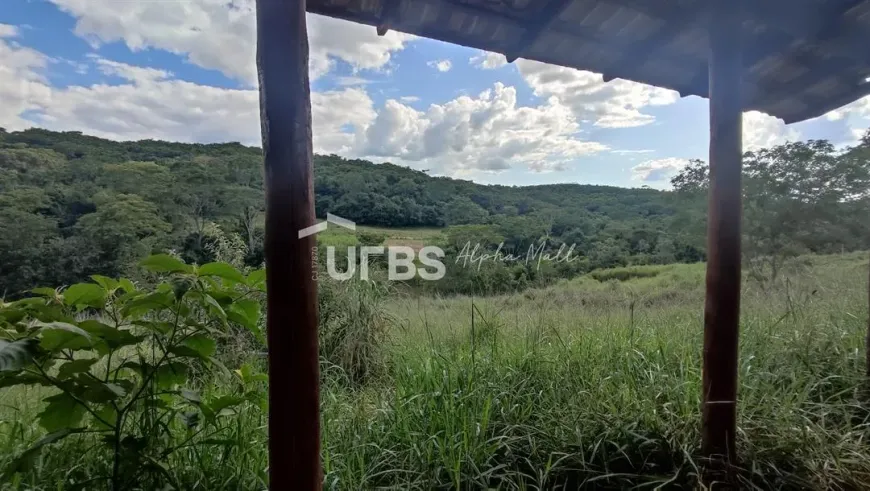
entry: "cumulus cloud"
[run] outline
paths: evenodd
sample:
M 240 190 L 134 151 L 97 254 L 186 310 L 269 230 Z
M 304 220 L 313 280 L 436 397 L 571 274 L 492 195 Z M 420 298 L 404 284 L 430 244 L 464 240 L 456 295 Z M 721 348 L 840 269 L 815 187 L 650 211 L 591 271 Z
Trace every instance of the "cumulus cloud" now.
M 252 146 L 260 143 L 259 98 L 256 89 L 228 89 L 197 84 L 172 78 L 172 74 L 164 70 L 136 66 L 96 57 L 91 58 L 101 73 L 122 79 L 118 84 L 101 83 L 88 86 L 51 87 L 41 73 L 48 66 L 49 58 L 34 50 L 16 46 L 0 38 L 0 126 L 16 131 L 34 125 L 22 117 L 25 112 L 41 126 L 54 130 L 77 131 L 117 140 L 156 139 L 189 142 L 209 142 L 238 141 Z M 322 153 L 344 153 L 352 151 L 356 144 L 354 135 L 374 118 L 372 103 L 366 92 L 356 87 L 341 90 L 311 94 L 315 151 Z
M 366 146 L 358 151 L 365 156 L 397 159 L 417 168 L 429 168 L 441 173 L 454 175 L 473 170 L 496 172 L 522 165 L 535 172 L 565 170 L 575 158 L 606 150 L 606 145 L 577 138 L 579 127 L 570 110 L 554 98 L 539 107 L 521 107 L 517 105 L 516 90 L 497 82 L 493 89 L 485 91 L 476 97 L 461 96 L 442 105 L 433 104 L 425 111 L 418 111 L 395 100 L 388 100 L 371 125 L 367 128 L 365 138 Z
M 826 114 L 826 119 L 833 121 L 844 121 L 850 133 L 846 143 L 848 145 L 856 144 L 862 137 L 870 126 L 870 96 L 867 96 L 850 104 Z
M 76 18 L 75 33 L 96 45 L 118 41 L 124 42 L 133 51 L 149 48 L 161 49 L 186 57 L 188 61 L 205 68 L 217 70 L 250 86 L 255 86 L 257 78 L 255 62 L 256 38 L 254 0 L 208 0 L 120 2 L 115 0 L 50 0 L 60 8 Z M 372 27 L 309 14 L 308 19 L 311 77 L 316 78 L 328 72 L 336 58 L 346 61 L 356 70 L 381 68 L 388 64 L 393 53 L 402 49 L 411 36 L 391 31 L 384 36 L 378 36 Z
M 5 38 L 14 37 L 18 35 L 18 30 L 17 26 L 0 23 L 0 38 Z
M 744 149 L 748 151 L 756 150 L 781 144 L 789 141 L 793 141 L 800 138 L 800 134 L 793 128 L 788 127 L 781 119 L 756 111 L 743 112 L 743 141 Z
M 656 150 L 648 149 L 615 149 L 610 152 L 619 155 L 626 155 L 639 154 L 652 153 Z
M 348 87 L 353 86 L 368 85 L 371 81 L 360 77 L 352 76 L 338 76 L 333 79 L 336 84 L 340 86 L 344 86 Z
M 571 111 L 554 98 L 537 107 L 518 107 L 516 89 L 499 84 L 475 97 L 461 96 L 445 103 L 432 105 L 420 112 L 399 100 L 389 100 L 378 111 L 362 86 L 312 94 L 314 151 L 387 160 L 454 176 L 469 171 L 499 172 L 520 165 L 537 172 L 565 170 L 576 158 L 607 149 L 603 144 L 578 139 L 579 127 Z M 98 57 L 90 58 L 99 73 L 117 80 L 85 86 L 51 87 L 40 73 L 47 68 L 48 58 L 41 53 L 0 40 L 0 93 L 5 104 L 0 108 L 0 126 L 18 130 L 31 125 L 24 117 L 52 130 L 80 131 L 115 140 L 156 139 L 189 142 L 238 141 L 255 146 L 261 140 L 256 89 L 230 89 L 203 85 L 175 78 L 170 72 L 156 68 L 137 66 Z
M 10 130 L 19 130 L 31 125 L 21 117 L 22 113 L 38 109 L 40 102 L 45 101 L 50 95 L 51 91 L 43 75 L 44 69 L 48 66 L 50 59 L 38 51 L 18 45 L 13 38 L 18 35 L 18 29 L 14 26 L 0 24 L 0 102 L 0 125 Z
M 671 105 L 679 99 L 678 92 L 619 79 L 605 83 L 601 74 L 551 65 L 529 60 L 521 59 L 516 62 L 520 72 L 536 95 L 546 97 L 557 97 L 561 103 L 571 108 L 578 120 L 591 122 L 596 126 L 606 128 L 621 128 L 642 126 L 652 123 L 655 119 L 652 115 L 642 112 L 645 107 Z
M 450 70 L 452 66 L 451 60 L 443 59 L 445 60 L 435 60 L 427 62 L 427 66 L 434 68 L 440 72 L 446 72 Z
M 632 179 L 647 183 L 660 183 L 668 180 L 674 175 L 689 164 L 689 160 L 680 158 L 666 158 L 646 161 L 632 168 Z
M 507 64 L 506 56 L 497 53 L 482 51 L 477 55 L 469 59 L 469 63 L 478 68 L 483 69 L 497 69 Z

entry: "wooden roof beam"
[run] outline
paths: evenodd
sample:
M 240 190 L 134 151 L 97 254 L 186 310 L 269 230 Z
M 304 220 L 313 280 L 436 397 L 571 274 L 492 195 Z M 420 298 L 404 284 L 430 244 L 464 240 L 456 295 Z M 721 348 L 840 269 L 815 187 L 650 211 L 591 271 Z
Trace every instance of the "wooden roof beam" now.
M 755 94 L 751 95 L 748 102 L 763 105 L 768 101 L 782 99 L 791 94 L 798 94 L 822 82 L 834 73 L 840 73 L 851 66 L 861 63 L 861 60 L 856 60 L 852 58 L 831 57 L 822 59 L 812 59 L 801 52 L 792 57 L 797 58 L 800 64 L 808 68 L 808 72 L 781 86 L 775 93 L 771 93 L 766 97 L 756 100 Z M 864 0 L 850 0 L 844 4 L 816 15 L 829 21 L 820 23 L 816 19 L 811 35 L 805 39 L 808 44 L 823 43 L 835 36 L 841 31 L 846 14 L 854 8 L 864 2 Z M 866 57 L 866 49 L 855 50 Z M 855 80 L 856 86 L 860 84 L 862 80 Z M 758 93 L 769 92 L 762 89 Z
M 851 10 L 868 0 L 849 0 L 841 3 L 829 3 L 827 8 L 796 8 L 792 2 L 776 1 L 763 1 L 751 2 L 747 7 L 750 14 L 763 19 L 768 19 L 768 24 L 792 36 L 797 40 L 805 39 L 824 45 L 828 45 L 856 61 L 870 64 L 870 52 L 867 48 L 864 27 L 844 16 Z M 834 18 L 833 22 L 824 22 L 824 20 Z
M 505 54 L 508 63 L 512 63 L 526 51 L 529 47 L 534 45 L 537 41 L 544 33 L 552 28 L 561 15 L 573 2 L 573 0 L 551 0 L 543 9 L 534 27 L 530 27 L 526 32 L 514 46 L 510 53 Z
M 684 9 L 669 9 L 667 14 L 674 17 L 664 20 L 664 24 L 657 32 L 644 42 L 643 48 L 627 53 L 623 56 L 616 58 L 611 67 L 623 66 L 627 64 L 642 65 L 647 61 L 652 54 L 664 47 L 682 34 L 684 30 L 706 15 L 706 9 L 703 8 L 705 4 L 699 3 L 692 8 Z M 645 9 L 644 4 L 639 4 L 633 0 L 614 0 L 617 4 L 637 10 Z M 606 76 L 605 81 L 609 81 Z
M 398 12 L 400 1 L 398 0 L 384 0 L 380 14 L 380 21 L 376 28 L 377 36 L 383 36 L 388 32 L 390 27 L 396 20 L 398 16 Z

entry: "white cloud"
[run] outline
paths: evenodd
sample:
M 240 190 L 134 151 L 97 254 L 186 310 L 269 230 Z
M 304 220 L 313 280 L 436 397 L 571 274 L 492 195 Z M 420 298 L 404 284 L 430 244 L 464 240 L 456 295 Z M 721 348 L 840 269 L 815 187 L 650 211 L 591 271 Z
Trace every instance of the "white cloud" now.
M 790 141 L 796 140 L 800 138 L 799 132 L 794 129 L 787 126 L 781 119 L 756 111 L 743 112 L 743 142 L 744 150 L 748 151 L 752 151 L 777 145 Z
M 475 98 L 463 95 L 442 105 L 432 105 L 425 111 L 418 111 L 395 100 L 388 100 L 366 131 L 364 148 L 357 150 L 361 155 L 408 164 L 416 168 L 426 168 L 442 174 L 457 175 L 473 170 L 496 172 L 523 165 L 536 172 L 564 170 L 578 157 L 606 150 L 606 146 L 599 143 L 580 140 L 576 136 L 579 128 L 571 112 L 554 98 L 539 107 L 518 107 L 515 88 L 496 83 L 493 90 L 487 90 Z
M 42 73 L 51 61 L 48 57 L 32 49 L 20 46 L 16 42 L 5 40 L 17 35 L 17 29 L 13 26 L 4 25 L 0 29 L 0 95 L 0 126 L 4 127 L 9 130 L 19 130 L 31 125 L 21 117 L 22 113 L 38 109 L 40 103 L 49 97 L 51 91 Z
M 471 171 L 495 172 L 522 165 L 535 172 L 563 170 L 579 157 L 608 149 L 602 144 L 578 139 L 579 126 L 570 110 L 553 97 L 539 107 L 518 107 L 516 89 L 499 84 L 475 97 L 462 96 L 420 112 L 396 100 L 390 100 L 378 111 L 363 87 L 311 93 L 315 152 L 374 157 L 450 175 Z M 98 57 L 91 58 L 101 74 L 122 79 L 119 83 L 99 83 L 88 86 L 50 87 L 40 74 L 49 60 L 43 54 L 0 40 L 0 88 L 4 103 L 0 111 L 0 125 L 14 130 L 30 126 L 21 113 L 49 129 L 79 131 L 115 140 L 156 139 L 190 142 L 238 141 L 256 145 L 261 139 L 256 89 L 226 89 L 179 80 L 166 70 L 131 65 Z
M 652 153 L 656 150 L 648 149 L 616 149 L 611 151 L 611 153 L 619 155 L 624 155 L 641 154 Z
M 348 87 L 353 86 L 366 85 L 372 82 L 371 81 L 360 77 L 352 76 L 338 76 L 333 79 L 336 84 L 340 86 L 346 86 Z
M 605 83 L 601 74 L 550 65 L 530 60 L 520 59 L 516 63 L 521 73 L 536 95 L 545 97 L 554 96 L 571 109 L 578 120 L 592 122 L 595 126 L 607 128 L 621 128 L 642 126 L 652 123 L 655 117 L 640 110 L 650 106 L 660 106 L 672 104 L 679 99 L 678 92 L 619 79 Z
M 831 121 L 844 121 L 850 133 L 846 143 L 848 145 L 853 145 L 857 143 L 867 131 L 870 126 L 870 96 L 867 96 L 848 105 L 825 114 L 825 118 Z
M 18 27 L 16 26 L 0 23 L 0 38 L 5 38 L 16 37 L 18 34 Z
M 446 72 L 450 70 L 452 66 L 451 60 L 443 59 L 445 60 L 435 60 L 427 62 L 427 65 L 434 68 L 440 72 Z
M 117 76 L 129 81 L 135 82 L 140 81 L 157 81 L 172 78 L 174 73 L 160 69 L 135 66 L 106 59 L 96 56 L 91 56 L 97 63 L 99 70 L 104 74 Z
M 249 89 L 227 89 L 197 84 L 171 78 L 172 74 L 163 70 L 136 66 L 96 57 L 92 58 L 101 73 L 123 79 L 122 84 L 101 84 L 52 88 L 41 75 L 49 61 L 48 57 L 31 49 L 13 46 L 0 38 L 0 125 L 10 130 L 21 130 L 34 124 L 21 116 L 25 111 L 42 126 L 50 129 L 79 131 L 115 140 L 158 139 L 188 142 L 210 142 L 239 141 L 253 146 L 260 143 L 259 100 L 258 91 Z M 375 117 L 370 98 L 362 89 L 348 88 L 342 90 L 311 94 L 315 152 L 324 153 L 348 153 L 355 147 L 355 135 Z
M 399 98 L 400 101 L 404 103 L 412 103 L 417 102 L 421 99 L 420 98 L 416 96 L 403 96 Z
M 477 55 L 469 59 L 469 62 L 477 68 L 486 69 L 497 69 L 507 64 L 506 56 L 497 53 L 482 51 Z
M 256 38 L 254 0 L 204 0 L 131 2 L 112 0 L 51 0 L 56 5 L 76 18 L 75 32 L 95 45 L 122 40 L 133 51 L 149 48 L 161 49 L 184 56 L 192 63 L 205 68 L 218 70 L 253 87 L 257 80 L 255 61 Z M 389 63 L 392 53 L 401 50 L 412 37 L 391 31 L 384 36 L 377 36 L 374 28 L 354 23 L 308 14 L 311 77 L 316 78 L 328 72 L 333 62 L 333 57 L 346 61 L 355 69 L 380 69 Z
M 674 175 L 689 164 L 689 160 L 678 158 L 665 158 L 663 159 L 649 160 L 631 168 L 633 178 L 631 179 L 648 183 L 661 183 L 667 181 Z

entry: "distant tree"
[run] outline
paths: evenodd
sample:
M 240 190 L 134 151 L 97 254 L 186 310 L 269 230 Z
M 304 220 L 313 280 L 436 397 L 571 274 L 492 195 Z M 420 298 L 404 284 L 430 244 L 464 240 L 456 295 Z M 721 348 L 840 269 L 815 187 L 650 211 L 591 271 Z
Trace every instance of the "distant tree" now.
M 447 225 L 456 225 L 481 223 L 485 223 L 489 215 L 487 211 L 469 198 L 462 196 L 457 196 L 452 199 L 445 205 L 444 218 Z
M 806 251 L 823 252 L 845 248 L 854 214 L 844 213 L 852 203 L 867 200 L 870 195 L 870 160 L 861 150 L 860 146 L 847 152 L 839 152 L 826 140 L 812 140 L 804 142 L 794 142 L 746 153 L 743 160 L 743 218 L 744 256 L 751 275 L 762 282 L 775 281 L 785 260 Z M 686 200 L 699 199 L 709 186 L 709 172 L 702 161 L 694 161 L 671 180 L 677 194 Z

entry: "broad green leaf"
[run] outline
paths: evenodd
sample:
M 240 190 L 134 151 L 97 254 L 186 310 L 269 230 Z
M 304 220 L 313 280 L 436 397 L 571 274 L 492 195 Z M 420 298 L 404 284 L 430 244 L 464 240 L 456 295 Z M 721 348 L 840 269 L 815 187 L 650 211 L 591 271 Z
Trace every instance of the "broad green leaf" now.
M 230 264 L 219 262 L 213 262 L 202 265 L 198 268 L 197 273 L 200 276 L 216 276 L 237 283 L 245 283 L 246 281 L 245 277 L 235 268 Z
M 174 305 L 174 297 L 170 290 L 169 291 L 156 292 L 140 296 L 127 302 L 122 309 L 122 314 L 126 317 L 137 317 L 146 314 L 170 308 Z
M 208 420 L 214 420 L 216 417 L 228 414 L 227 410 L 245 402 L 245 398 L 233 395 L 225 395 L 209 401 L 207 404 L 202 404 L 201 409 Z
M 187 380 L 187 376 L 188 370 L 187 366 L 183 363 L 175 361 L 170 363 L 164 364 L 157 368 L 157 372 L 154 377 L 158 386 L 162 388 L 170 388 L 175 385 L 182 384 Z
M 79 325 L 82 329 L 105 342 L 107 347 L 114 350 L 124 346 L 129 346 L 137 344 L 145 339 L 145 336 L 138 336 L 133 334 L 128 330 L 117 329 L 95 320 L 87 320 L 79 322 Z
M 42 376 L 28 373 L 14 373 L 8 372 L 5 374 L 0 373 L 0 389 L 7 387 L 11 387 L 21 385 L 33 385 L 52 386 L 51 382 L 50 382 Z
M 52 288 L 42 287 L 38 287 L 40 288 L 35 288 L 30 291 L 33 293 L 45 297 L 54 298 L 58 295 L 58 291 Z
M 92 403 L 104 403 L 112 401 L 122 397 L 126 395 L 126 391 L 119 385 L 111 383 L 106 383 L 80 373 L 75 379 L 76 384 L 72 390 L 81 400 Z
M 226 292 L 215 289 L 209 289 L 206 293 L 210 295 L 223 307 L 227 306 L 233 303 L 234 299 L 233 296 Z
M 111 278 L 99 275 L 92 275 L 91 279 L 101 286 L 104 290 L 109 291 L 113 291 L 119 287 L 119 282 Z
M 192 268 L 183 262 L 167 254 L 159 254 L 150 256 L 142 261 L 140 265 L 146 269 L 156 272 L 166 272 L 170 273 L 177 272 L 187 273 L 191 272 Z
M 139 321 L 134 321 L 133 324 L 147 329 L 153 332 L 159 333 L 164 335 L 170 333 L 174 327 L 173 323 L 162 321 L 146 321 L 143 320 Z
M 94 412 L 100 417 L 100 419 L 94 418 L 94 423 L 98 428 L 107 430 L 112 429 L 117 422 L 117 412 L 113 406 L 109 404 L 105 404 Z
M 49 432 L 55 432 L 60 430 L 73 428 L 79 424 L 86 411 L 86 409 L 76 401 L 73 397 L 66 393 L 62 393 L 43 399 L 48 404 L 38 415 L 40 425 Z
M 136 288 L 132 281 L 126 278 L 121 278 L 119 281 L 119 285 L 121 289 L 123 289 L 127 294 L 132 293 L 136 291 Z
M 235 310 L 230 310 L 227 314 L 227 319 L 245 328 L 252 333 L 259 342 L 265 344 L 266 340 L 262 331 L 256 323 L 252 323 L 250 319 L 243 314 Z
M 183 345 L 177 345 L 169 348 L 168 351 L 178 357 L 200 358 L 202 356 L 195 350 L 187 346 Z
M 207 358 L 213 355 L 216 350 L 216 342 L 208 336 L 201 334 L 198 334 L 191 336 L 184 340 L 183 345 L 193 350 L 202 358 Z
M 5 480 L 11 478 L 15 473 L 24 472 L 32 468 L 37 458 L 45 446 L 56 442 L 72 434 L 79 433 L 85 430 L 84 428 L 65 428 L 46 435 L 36 442 L 29 448 L 13 459 L 4 471 Z
M 39 331 L 54 330 L 64 331 L 88 338 L 91 336 L 84 330 L 78 326 L 67 322 L 53 321 L 55 322 L 46 322 L 38 321 L 33 324 Z
M 59 367 L 57 378 L 63 380 L 70 378 L 75 375 L 90 370 L 91 366 L 96 363 L 99 359 L 79 359 L 77 360 L 68 361 Z
M 28 314 L 26 310 L 17 308 L 6 307 L 0 310 L 0 321 L 4 321 L 13 324 L 17 323 L 26 318 Z
M 7 371 L 17 371 L 29 364 L 38 351 L 39 341 L 31 338 L 14 341 L 0 340 L 0 372 Z
M 76 306 L 80 308 L 86 307 L 101 308 L 105 303 L 107 291 L 98 284 L 88 283 L 79 283 L 71 286 L 63 291 L 64 303 L 71 306 Z
M 265 292 L 266 270 L 264 269 L 259 269 L 250 273 L 247 278 L 246 282 L 248 286 L 259 289 Z
M 248 384 L 258 382 L 268 382 L 268 375 L 264 373 L 257 372 L 251 365 L 246 363 L 242 365 L 239 369 L 235 371 L 236 373 L 241 379 L 244 384 Z
M 235 302 L 234 302 L 230 309 L 233 311 L 241 313 L 247 321 L 246 327 L 251 328 L 257 326 L 261 315 L 261 307 L 258 301 L 251 299 L 241 299 Z
M 64 322 L 40 322 L 35 323 L 40 335 L 40 344 L 42 348 L 48 351 L 54 351 L 62 349 L 90 349 L 93 345 L 93 340 L 88 332 L 72 324 Z
M 213 313 L 223 319 L 227 319 L 227 314 L 218 302 L 213 297 L 206 293 L 199 291 L 188 291 L 188 297 L 195 298 L 199 300 L 201 304 L 207 308 Z

